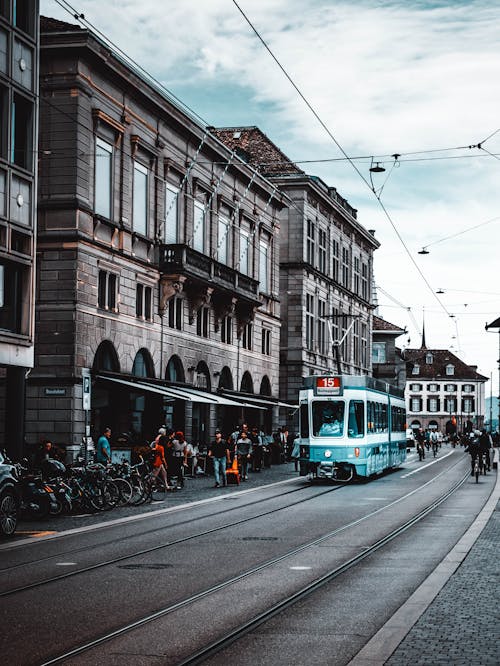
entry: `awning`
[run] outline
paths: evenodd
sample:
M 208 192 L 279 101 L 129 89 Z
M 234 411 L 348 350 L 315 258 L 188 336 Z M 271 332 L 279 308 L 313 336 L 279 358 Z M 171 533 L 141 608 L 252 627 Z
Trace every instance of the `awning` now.
M 263 407 L 259 407 L 225 397 L 194 389 L 195 388 L 165 386 L 150 383 L 141 378 L 133 381 L 101 375 L 97 375 L 97 379 L 109 381 L 130 387 L 132 389 L 156 393 L 172 399 L 178 399 L 186 401 L 208 404 L 239 407 L 246 406 L 254 408 L 263 409 Z
M 299 405 L 295 405 L 279 401 L 270 397 L 260 395 L 255 397 L 246 395 L 240 396 L 236 394 L 232 393 L 230 395 L 231 399 L 244 401 L 252 404 L 246 405 L 258 409 L 256 408 L 264 409 L 272 407 L 284 407 L 292 409 L 298 409 Z M 263 405 L 263 407 L 258 407 L 258 405 Z

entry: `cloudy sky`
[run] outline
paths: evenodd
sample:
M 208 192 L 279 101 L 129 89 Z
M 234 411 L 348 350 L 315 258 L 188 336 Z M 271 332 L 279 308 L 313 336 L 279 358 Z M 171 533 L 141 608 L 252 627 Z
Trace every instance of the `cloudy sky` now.
M 498 46 L 500 10 L 497 0 L 446 1 L 404 0 L 238 0 L 141 0 L 74 0 L 70 3 L 41 0 L 41 13 L 71 22 L 76 12 L 142 66 L 211 126 L 257 125 L 291 158 L 338 190 L 358 211 L 358 219 L 366 228 L 375 229 L 382 246 L 376 253 L 375 270 L 380 316 L 409 330 L 399 341 L 403 346 L 420 346 L 422 320 L 425 315 L 427 347 L 449 348 L 488 377 L 493 374 L 493 394 L 498 392 L 499 335 L 485 332 L 484 327 L 500 315 L 499 251 L 500 231 L 500 50 Z M 254 33 L 241 12 L 245 14 L 330 132 L 320 124 Z M 386 167 L 385 173 L 369 175 L 372 159 Z M 423 246 L 429 246 L 427 255 L 417 254 Z

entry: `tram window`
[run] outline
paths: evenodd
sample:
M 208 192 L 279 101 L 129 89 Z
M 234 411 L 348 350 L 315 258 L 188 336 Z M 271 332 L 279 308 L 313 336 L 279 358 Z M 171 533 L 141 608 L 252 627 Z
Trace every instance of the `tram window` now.
M 363 401 L 357 400 L 351 400 L 349 404 L 348 431 L 348 437 L 353 438 L 364 436 L 364 405 Z
M 375 404 L 372 400 L 367 403 L 367 419 L 368 423 L 367 424 L 367 429 L 369 433 L 375 433 Z
M 308 408 L 308 404 L 303 402 L 300 406 L 300 436 L 303 438 L 309 438 L 309 427 Z
M 388 405 L 386 404 L 382 404 L 381 407 L 381 431 L 383 432 L 387 432 L 388 430 Z
M 342 436 L 344 427 L 344 412 L 345 406 L 343 401 L 322 401 L 316 400 L 312 402 L 313 435 L 317 437 L 338 437 Z

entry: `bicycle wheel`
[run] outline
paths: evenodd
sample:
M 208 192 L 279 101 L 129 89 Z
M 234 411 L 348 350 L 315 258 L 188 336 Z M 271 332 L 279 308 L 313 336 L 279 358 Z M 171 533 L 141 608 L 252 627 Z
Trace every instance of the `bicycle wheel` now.
M 132 488 L 132 495 L 129 503 L 134 506 L 136 506 L 145 502 L 146 497 L 144 485 L 140 477 L 135 478 L 130 476 L 129 481 Z
M 133 490 L 131 484 L 126 480 L 122 478 L 116 478 L 111 480 L 117 486 L 119 493 L 118 506 L 124 506 L 130 503 L 132 496 Z
M 113 480 L 108 480 L 103 483 L 102 490 L 105 505 L 105 509 L 109 510 L 117 506 L 120 500 L 120 492 L 118 487 Z

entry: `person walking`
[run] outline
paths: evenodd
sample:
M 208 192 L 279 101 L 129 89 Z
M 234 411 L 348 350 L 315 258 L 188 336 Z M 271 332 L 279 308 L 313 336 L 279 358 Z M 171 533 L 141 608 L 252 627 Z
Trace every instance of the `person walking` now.
M 215 432 L 215 439 L 211 444 L 208 452 L 208 456 L 213 458 L 215 482 L 214 488 L 220 487 L 221 481 L 224 488 L 227 484 L 226 473 L 227 464 L 230 463 L 230 452 L 227 444 L 222 437 L 221 431 L 218 428 Z
M 177 477 L 177 488 L 184 488 L 184 472 L 187 465 L 187 461 L 188 449 L 186 440 L 182 431 L 176 431 L 173 443 L 173 454 L 175 471 L 173 471 L 173 475 Z
M 251 452 L 251 441 L 248 436 L 247 431 L 243 430 L 237 442 L 236 447 L 236 452 L 241 469 L 241 480 L 248 480 L 248 464 L 251 457 L 250 450 Z
M 106 465 L 111 462 L 111 446 L 110 444 L 111 430 L 108 426 L 103 430 L 103 434 L 99 438 L 97 443 L 96 452 L 96 462 Z
M 252 472 L 260 472 L 262 467 L 263 453 L 262 447 L 263 445 L 262 438 L 257 427 L 253 427 L 251 431 L 250 437 L 252 444 Z
M 164 484 L 165 490 L 169 490 L 170 488 L 167 481 L 167 463 L 165 457 L 165 450 L 164 446 L 166 439 L 166 431 L 164 428 L 160 428 L 157 436 L 151 444 L 152 456 L 152 464 L 153 468 L 152 472 L 154 477 L 160 477 Z

